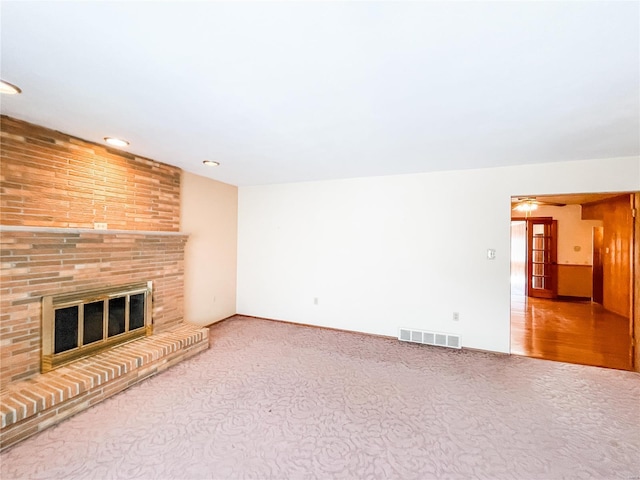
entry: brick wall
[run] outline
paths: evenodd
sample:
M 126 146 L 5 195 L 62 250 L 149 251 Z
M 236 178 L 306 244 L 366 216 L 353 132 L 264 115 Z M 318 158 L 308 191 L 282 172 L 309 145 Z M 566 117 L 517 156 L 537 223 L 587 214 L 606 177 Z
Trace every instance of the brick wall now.
M 187 237 L 179 234 L 154 234 L 35 231 L 14 231 L 3 229 L 0 239 L 1 280 L 0 285 L 0 386 L 5 387 L 11 382 L 37 375 L 40 369 L 41 327 L 41 297 L 45 295 L 90 290 L 136 282 L 153 280 L 153 314 L 154 334 L 183 322 L 184 248 Z
M 0 120 L 1 143 L 0 148 L 1 161 L 0 178 L 0 225 L 11 225 L 83 228 L 93 228 L 95 222 L 107 223 L 109 229 L 162 231 L 178 231 L 180 227 L 180 169 L 121 151 L 85 141 L 62 133 L 1 115 Z
M 1 121 L 0 220 L 1 263 L 0 268 L 0 389 L 11 383 L 38 375 L 40 367 L 41 296 L 96 289 L 141 281 L 153 281 L 153 316 L 154 332 L 160 332 L 183 321 L 184 249 L 187 236 L 180 234 L 180 169 L 117 151 L 44 128 L 3 116 Z M 109 231 L 103 232 L 91 230 L 95 221 L 107 223 Z

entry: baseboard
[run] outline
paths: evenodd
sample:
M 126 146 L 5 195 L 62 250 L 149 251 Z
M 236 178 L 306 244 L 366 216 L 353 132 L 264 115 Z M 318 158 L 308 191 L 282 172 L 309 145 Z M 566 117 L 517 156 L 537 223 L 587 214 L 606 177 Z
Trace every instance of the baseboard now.
M 591 302 L 591 297 L 570 296 L 566 295 L 558 295 L 556 298 L 557 301 L 574 302 Z
M 359 335 L 372 336 L 380 338 L 391 339 L 397 340 L 397 336 L 392 336 L 372 333 L 350 330 L 324 326 L 303 323 L 277 319 L 268 318 L 251 315 L 247 315 L 238 313 L 234 316 L 239 316 L 261 320 L 263 320 L 288 324 L 305 327 L 316 328 L 333 331 L 339 332 Z
M 208 324 L 202 325 L 202 328 L 208 328 L 219 323 L 223 322 L 236 316 L 240 314 L 233 314 L 229 316 L 212 322 Z
M 351 334 L 368 336 L 394 340 L 398 340 L 398 336 L 393 336 L 371 333 L 341 329 L 333 327 L 320 326 L 284 320 L 261 317 L 253 315 L 247 315 L 239 313 L 233 316 L 238 316 L 255 319 L 288 324 L 305 327 L 317 328 L 327 330 Z M 512 355 L 508 352 L 504 352 L 466 347 L 462 346 L 460 350 L 466 350 L 476 352 L 507 356 Z

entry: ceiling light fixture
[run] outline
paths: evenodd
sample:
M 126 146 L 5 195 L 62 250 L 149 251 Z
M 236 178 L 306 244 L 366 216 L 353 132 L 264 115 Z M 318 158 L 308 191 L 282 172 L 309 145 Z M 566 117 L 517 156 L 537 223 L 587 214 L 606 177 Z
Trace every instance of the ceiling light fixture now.
M 211 166 L 219 166 L 220 164 L 219 162 L 208 160 L 204 160 L 203 163 L 204 165 Z
M 128 141 L 113 137 L 104 137 L 105 142 L 109 144 L 110 145 L 118 147 L 125 147 L 129 145 Z
M 533 211 L 537 210 L 538 206 L 538 202 L 534 199 L 529 198 L 519 202 L 513 209 L 518 212 L 524 213 L 525 218 L 529 218 Z
M 521 212 L 531 212 L 537 209 L 538 208 L 538 204 L 533 201 L 527 201 L 517 205 L 514 209 Z
M 20 88 L 10 83 L 3 80 L 0 80 L 0 93 L 5 94 L 19 94 L 22 92 Z

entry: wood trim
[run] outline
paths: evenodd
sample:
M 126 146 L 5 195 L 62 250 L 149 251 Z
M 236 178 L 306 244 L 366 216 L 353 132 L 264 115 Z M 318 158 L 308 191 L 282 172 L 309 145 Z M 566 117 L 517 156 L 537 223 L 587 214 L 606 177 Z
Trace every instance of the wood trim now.
M 634 208 L 635 214 L 632 219 L 634 226 L 632 230 L 633 234 L 633 240 L 631 244 L 633 250 L 632 255 L 633 260 L 631 263 L 631 303 L 630 316 L 631 320 L 630 324 L 632 343 L 632 369 L 640 373 L 640 280 L 640 192 L 636 192 L 631 195 L 632 199 L 632 208 Z
M 591 301 L 591 297 L 578 296 L 562 295 L 558 295 L 556 299 L 556 300 L 560 301 L 573 302 L 586 302 Z
M 622 199 L 628 195 L 630 193 L 626 192 L 622 192 L 618 194 L 613 194 L 610 196 L 605 198 L 601 198 L 581 204 L 582 206 L 587 208 L 596 205 L 606 202 L 618 200 Z M 597 218 L 593 219 L 597 221 Z M 584 218 L 582 219 L 586 219 L 588 218 Z
M 511 216 L 511 221 L 525 221 L 533 219 L 552 220 L 553 220 L 553 216 L 538 216 L 520 217 L 522 216 L 515 217 Z

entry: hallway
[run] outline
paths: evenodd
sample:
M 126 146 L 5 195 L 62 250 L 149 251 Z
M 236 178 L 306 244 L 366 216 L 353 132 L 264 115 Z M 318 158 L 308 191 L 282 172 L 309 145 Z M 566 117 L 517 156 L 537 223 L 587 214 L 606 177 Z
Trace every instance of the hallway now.
M 528 297 L 524 295 L 512 294 L 511 301 L 511 353 L 536 358 L 627 370 L 631 370 L 629 320 L 621 316 L 605 310 L 601 305 L 589 302 L 568 302 Z

